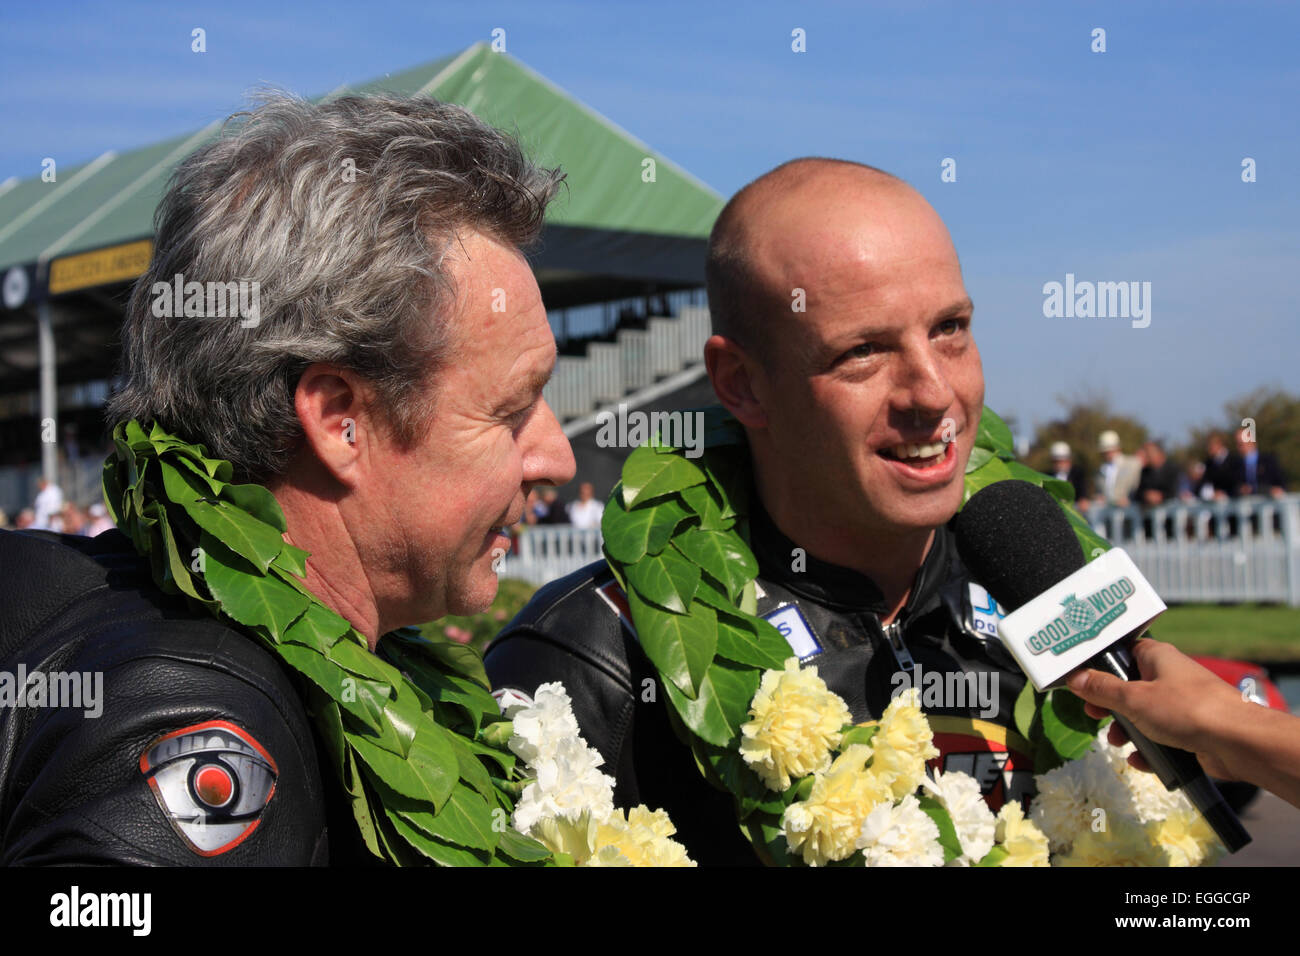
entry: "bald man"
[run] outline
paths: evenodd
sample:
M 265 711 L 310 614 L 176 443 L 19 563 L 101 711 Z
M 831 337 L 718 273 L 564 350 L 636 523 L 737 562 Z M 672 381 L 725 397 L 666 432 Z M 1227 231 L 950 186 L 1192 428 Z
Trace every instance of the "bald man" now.
M 972 307 L 949 234 L 933 208 L 905 182 L 871 167 L 833 160 L 806 159 L 784 164 L 746 187 L 727 204 L 712 230 L 706 266 L 713 333 L 705 347 L 705 363 L 716 395 L 747 432 L 758 507 L 751 516 L 750 541 L 759 563 L 758 613 L 776 624 L 797 656 L 847 702 L 856 723 L 878 718 L 894 695 L 915 682 L 935 733 L 942 766 L 975 775 L 992 807 L 1028 796 L 1033 783 L 1027 743 L 1015 733 L 1011 710 L 1024 678 L 994 638 L 998 608 L 962 566 L 948 524 L 962 502 L 964 469 L 972 451 L 985 393 L 981 362 L 972 334 Z M 692 857 L 703 863 L 754 863 L 755 855 L 739 834 L 729 797 L 711 790 L 668 725 L 664 693 L 642 693 L 655 676 L 618 606 L 617 584 L 601 562 L 545 587 L 487 651 L 487 670 L 500 693 L 528 695 L 542 682 L 562 679 L 572 696 L 580 726 L 616 778 L 616 805 L 667 809 Z

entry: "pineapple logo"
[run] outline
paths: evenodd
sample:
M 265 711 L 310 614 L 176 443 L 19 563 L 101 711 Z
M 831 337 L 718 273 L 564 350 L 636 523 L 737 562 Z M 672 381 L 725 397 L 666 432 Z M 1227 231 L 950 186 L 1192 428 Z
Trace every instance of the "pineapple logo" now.
M 1066 621 L 1075 632 L 1085 632 L 1097 621 L 1097 613 L 1089 604 L 1081 601 L 1072 593 L 1062 601 L 1064 617 Z

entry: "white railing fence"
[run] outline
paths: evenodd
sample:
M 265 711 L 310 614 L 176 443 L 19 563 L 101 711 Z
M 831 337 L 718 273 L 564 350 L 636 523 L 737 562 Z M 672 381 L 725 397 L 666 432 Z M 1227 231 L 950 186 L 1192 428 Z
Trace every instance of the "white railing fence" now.
M 500 577 L 523 579 L 539 586 L 572 572 L 602 557 L 602 537 L 599 529 L 580 529 L 565 525 L 539 525 L 527 527 L 519 536 L 516 543 L 517 553 L 508 554 L 503 560 L 499 570 Z
M 1253 498 L 1221 502 L 1164 505 L 1153 508 L 1094 507 L 1087 513 L 1088 522 L 1112 543 L 1125 549 L 1166 601 L 1181 603 L 1281 603 L 1300 607 L 1300 495 L 1292 494 L 1279 499 Z M 500 576 L 519 578 L 541 585 L 601 558 L 601 538 L 599 530 L 581 530 L 562 525 L 529 527 L 518 540 L 518 552 L 504 559 Z
M 1111 542 L 1127 551 L 1163 598 L 1170 602 L 1269 602 L 1300 606 L 1300 495 L 1293 494 L 1277 499 L 1252 497 L 1219 502 L 1175 503 L 1149 508 L 1094 507 L 1087 514 L 1088 523 Z

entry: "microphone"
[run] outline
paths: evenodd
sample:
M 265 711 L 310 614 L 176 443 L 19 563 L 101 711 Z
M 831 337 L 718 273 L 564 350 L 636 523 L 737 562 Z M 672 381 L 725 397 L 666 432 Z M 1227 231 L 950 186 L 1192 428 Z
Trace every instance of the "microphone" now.
M 1166 606 L 1126 553 L 1116 547 L 1086 564 L 1080 543 L 1063 512 L 1049 493 L 1027 481 L 1006 480 L 990 484 L 973 495 L 953 521 L 959 555 L 973 576 L 1009 613 L 998 622 L 998 636 L 1039 692 L 1062 683 L 1066 676 L 1082 666 L 1132 681 L 1142 678 L 1131 652 L 1132 645 Z M 1182 789 L 1228 850 L 1235 853 L 1252 839 L 1192 753 L 1153 742 L 1120 713 L 1113 716 L 1168 790 Z

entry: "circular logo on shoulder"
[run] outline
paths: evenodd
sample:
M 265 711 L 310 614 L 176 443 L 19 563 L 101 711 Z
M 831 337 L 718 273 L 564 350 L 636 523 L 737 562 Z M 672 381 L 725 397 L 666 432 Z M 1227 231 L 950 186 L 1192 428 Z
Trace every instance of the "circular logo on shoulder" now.
M 165 815 L 190 849 L 204 857 L 216 856 L 237 846 L 255 830 L 274 793 L 278 770 L 269 753 L 247 731 L 227 721 L 216 720 L 190 726 L 168 734 L 153 742 L 140 757 L 140 768 Z
M 26 270 L 18 265 L 9 269 L 4 276 L 3 285 L 3 303 L 7 309 L 18 309 L 26 302 L 30 286 Z

